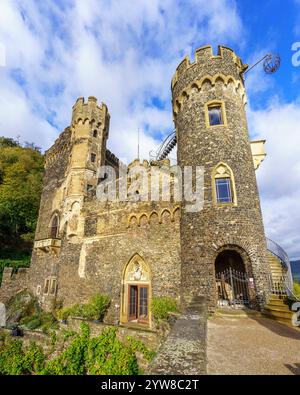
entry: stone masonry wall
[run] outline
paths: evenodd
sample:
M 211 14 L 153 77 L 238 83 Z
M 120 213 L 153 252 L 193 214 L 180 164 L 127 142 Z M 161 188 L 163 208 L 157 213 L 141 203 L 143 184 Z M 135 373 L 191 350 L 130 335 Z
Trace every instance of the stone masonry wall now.
M 226 48 L 219 49 L 219 56 L 213 57 L 210 46 L 196 51 L 196 61 L 191 66 L 188 59 L 181 63 L 173 80 L 173 94 L 174 114 L 178 145 L 178 160 L 180 166 L 204 166 L 204 209 L 198 213 L 187 213 L 183 207 L 181 225 L 182 283 L 183 293 L 188 300 L 193 295 L 202 295 L 207 296 L 211 310 L 216 307 L 215 260 L 219 251 L 225 247 L 238 248 L 241 254 L 249 258 L 250 268 L 248 274 L 255 279 L 258 303 L 263 304 L 268 295 L 267 276 L 269 272 L 267 261 L 265 236 L 256 179 L 249 141 L 247 123 L 244 106 L 245 102 L 244 83 L 240 73 L 245 69 L 239 58 L 230 50 Z M 212 177 L 213 170 L 221 162 L 227 164 L 233 171 L 236 189 L 237 205 L 216 205 L 213 198 L 214 181 Z M 205 104 L 214 100 L 220 100 L 224 102 L 227 120 L 227 125 L 207 128 L 205 116 Z

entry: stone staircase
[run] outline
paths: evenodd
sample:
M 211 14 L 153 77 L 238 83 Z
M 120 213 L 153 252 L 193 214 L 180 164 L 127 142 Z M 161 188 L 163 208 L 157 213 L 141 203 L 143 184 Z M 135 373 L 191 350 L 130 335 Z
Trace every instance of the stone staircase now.
M 272 276 L 274 279 L 282 277 L 284 273 L 283 272 L 282 264 L 281 264 L 280 260 L 271 253 L 269 252 L 268 256 L 268 260 L 271 271 Z
M 270 298 L 268 303 L 265 307 L 262 313 L 265 317 L 270 318 L 287 325 L 292 326 L 292 319 L 293 313 L 285 302 L 285 297 L 280 295 L 276 295 L 272 294 Z
M 206 340 L 207 314 L 206 301 L 204 297 L 194 297 L 186 310 L 177 320 L 171 330 L 166 340 L 162 345 L 148 370 L 147 374 L 154 375 L 198 375 L 206 373 Z
M 285 273 L 282 264 L 280 260 L 269 251 L 268 260 L 271 271 L 273 287 L 274 287 L 273 291 L 277 293 L 272 294 L 267 305 L 265 307 L 262 313 L 265 317 L 270 318 L 282 323 L 292 326 L 292 317 L 293 313 L 285 302 L 286 298 L 284 291 L 279 284 L 281 283 Z M 278 289 L 278 292 L 275 290 Z

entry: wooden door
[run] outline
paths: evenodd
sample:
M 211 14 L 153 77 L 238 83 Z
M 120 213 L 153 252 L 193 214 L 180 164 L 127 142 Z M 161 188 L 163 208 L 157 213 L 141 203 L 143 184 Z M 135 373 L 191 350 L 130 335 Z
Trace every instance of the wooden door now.
M 148 307 L 149 301 L 149 297 L 148 286 L 146 286 L 142 285 L 144 286 L 139 286 L 138 293 L 139 303 L 138 310 L 139 308 L 138 321 L 141 322 L 148 322 L 149 312 L 149 305 Z
M 138 316 L 138 286 L 133 285 L 129 285 L 129 321 L 132 321 L 137 320 Z

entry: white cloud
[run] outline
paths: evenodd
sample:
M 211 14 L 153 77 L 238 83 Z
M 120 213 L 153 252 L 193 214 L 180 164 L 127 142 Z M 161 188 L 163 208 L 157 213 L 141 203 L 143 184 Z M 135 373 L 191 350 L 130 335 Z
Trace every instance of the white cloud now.
M 32 140 L 46 149 L 59 133 L 48 123 L 47 118 L 61 130 L 69 124 L 71 108 L 77 97 L 93 95 L 108 105 L 111 116 L 111 129 L 109 145 L 115 153 L 128 161 L 136 157 L 136 130 L 141 127 L 141 152 L 147 158 L 150 149 L 155 148 L 160 142 L 154 137 L 159 132 L 167 133 L 173 128 L 170 101 L 170 83 L 172 75 L 181 58 L 193 48 L 209 42 L 226 44 L 227 39 L 240 43 L 242 25 L 233 0 L 194 0 L 187 2 L 164 0 L 97 1 L 93 0 L 38 1 L 26 0 L 26 7 L 21 0 L 1 0 L 0 5 L 0 41 L 6 45 L 8 66 L 5 72 L 0 69 L 1 84 L 0 93 L 3 102 L 9 86 L 9 97 L 12 103 L 18 103 L 18 106 L 7 105 L 0 108 L 0 119 L 8 110 L 10 123 L 1 133 L 15 135 L 15 129 L 23 140 Z M 165 103 L 159 109 L 148 102 L 150 97 L 157 97 Z M 23 79 L 21 88 L 11 77 L 12 70 L 14 76 Z
M 300 103 L 283 104 L 279 102 L 273 101 L 266 110 L 256 111 L 249 110 L 249 120 L 250 130 L 254 130 L 253 137 L 257 139 L 267 139 L 266 148 L 268 156 L 257 172 L 258 180 L 261 196 L 261 201 L 267 236 L 280 244 L 287 250 L 291 257 L 296 257 L 300 255 L 300 175 L 299 135 L 300 115 Z

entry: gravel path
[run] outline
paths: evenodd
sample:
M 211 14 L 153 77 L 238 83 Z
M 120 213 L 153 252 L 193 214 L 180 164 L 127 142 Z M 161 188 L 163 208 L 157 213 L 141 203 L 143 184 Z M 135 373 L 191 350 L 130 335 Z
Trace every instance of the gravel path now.
M 261 375 L 300 375 L 300 330 L 291 328 L 266 318 L 250 317 L 252 318 L 242 318 L 214 317 L 208 320 L 208 341 L 207 350 L 208 366 L 208 374 L 237 375 L 250 375 L 254 374 Z

